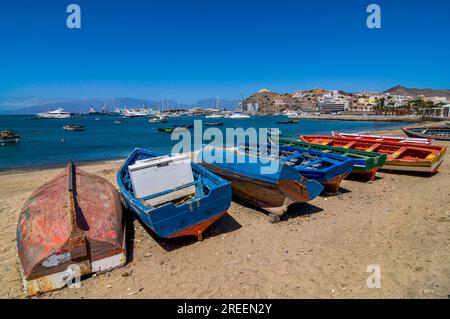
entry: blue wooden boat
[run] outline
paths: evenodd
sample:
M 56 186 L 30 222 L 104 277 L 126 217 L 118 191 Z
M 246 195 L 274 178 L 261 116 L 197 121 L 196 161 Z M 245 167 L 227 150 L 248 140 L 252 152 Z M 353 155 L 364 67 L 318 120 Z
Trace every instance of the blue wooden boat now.
M 234 196 L 261 208 L 269 212 L 269 220 L 272 222 L 278 222 L 280 218 L 288 209 L 291 204 L 308 202 L 316 197 L 323 191 L 324 187 L 316 181 L 305 178 L 294 168 L 277 160 L 271 159 L 263 160 L 257 156 L 253 156 L 245 152 L 241 152 L 236 148 L 211 148 L 205 147 L 199 154 L 197 160 L 201 165 L 231 182 Z M 215 159 L 209 158 L 210 154 L 216 154 Z M 276 168 L 270 171 L 269 167 Z M 231 161 L 228 159 L 235 158 Z
M 324 186 L 326 191 L 331 192 L 336 192 L 339 190 L 341 182 L 352 172 L 354 161 L 348 157 L 314 150 L 291 146 L 283 145 L 285 146 L 278 146 L 279 154 L 281 161 L 293 167 L 304 177 L 318 181 Z
M 179 169 L 170 167 L 174 162 L 176 156 L 162 155 L 143 149 L 135 149 L 129 156 L 117 174 L 117 181 L 126 203 L 139 220 L 161 237 L 168 238 L 193 235 L 202 241 L 202 233 L 212 224 L 220 218 L 225 215 L 231 203 L 231 188 L 230 183 L 197 164 L 191 162 L 189 158 L 184 161 L 185 165 Z M 144 183 L 144 190 L 161 188 L 164 190 L 142 197 L 142 183 Z M 134 175 L 143 171 L 132 171 L 138 166 L 151 165 L 144 174 Z M 183 182 L 189 174 L 193 181 Z M 175 183 L 173 187 L 164 188 L 171 183 Z M 138 194 L 137 185 L 141 188 Z M 162 178 L 156 175 L 162 173 Z

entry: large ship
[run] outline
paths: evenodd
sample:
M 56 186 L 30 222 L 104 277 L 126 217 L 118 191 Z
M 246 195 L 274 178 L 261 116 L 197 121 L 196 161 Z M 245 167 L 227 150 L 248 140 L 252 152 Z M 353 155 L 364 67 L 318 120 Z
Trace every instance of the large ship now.
M 64 111 L 64 109 L 62 108 L 58 108 L 58 109 L 51 111 L 43 112 L 36 114 L 36 117 L 40 119 L 61 119 L 70 118 L 72 115 L 72 113 Z

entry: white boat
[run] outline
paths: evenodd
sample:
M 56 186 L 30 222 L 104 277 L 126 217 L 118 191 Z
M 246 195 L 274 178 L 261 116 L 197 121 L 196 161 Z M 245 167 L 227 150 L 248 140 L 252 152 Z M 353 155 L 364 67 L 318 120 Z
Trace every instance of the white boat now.
M 223 115 L 219 114 L 210 114 L 212 115 L 207 115 L 206 118 L 223 118 Z
M 36 114 L 36 117 L 42 119 L 61 119 L 70 118 L 72 115 L 72 113 L 64 111 L 63 108 L 59 108 L 53 111 L 43 112 Z
M 153 114 L 150 110 L 142 109 L 124 109 L 122 113 L 123 117 L 128 118 L 132 118 L 147 117 L 153 115 Z
M 246 119 L 250 118 L 250 115 L 241 113 L 235 113 L 231 114 L 228 118 L 233 119 Z
M 149 123 L 166 123 L 168 121 L 166 116 L 160 115 L 162 116 L 155 117 L 148 120 Z

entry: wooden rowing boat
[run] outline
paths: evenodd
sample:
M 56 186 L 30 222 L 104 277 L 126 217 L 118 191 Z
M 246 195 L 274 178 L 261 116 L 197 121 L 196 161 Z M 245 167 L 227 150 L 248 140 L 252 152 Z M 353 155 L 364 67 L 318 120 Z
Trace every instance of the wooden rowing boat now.
M 34 191 L 25 203 L 20 214 L 17 231 L 17 247 L 21 272 L 26 293 L 30 296 L 64 287 L 67 282 L 67 278 L 74 274 L 81 276 L 95 272 L 103 272 L 124 265 L 126 261 L 125 234 L 125 227 L 122 212 L 122 205 L 118 194 L 113 185 L 101 177 L 85 172 L 70 164 L 59 175 Z
M 280 120 L 275 123 L 279 124 L 294 124 L 299 123 L 299 120 L 291 119 L 287 120 Z
M 304 135 L 299 137 L 304 141 L 310 143 L 332 146 L 378 153 L 387 154 L 387 159 L 383 169 L 389 170 L 433 173 L 437 171 L 444 158 L 447 148 L 443 146 L 423 145 L 412 143 L 380 142 L 355 139 L 335 136 L 319 135 Z
M 331 132 L 333 136 L 337 136 L 344 137 L 359 139 L 363 140 L 376 141 L 394 142 L 405 143 L 424 144 L 431 145 L 432 143 L 432 139 L 430 138 L 420 138 L 400 137 L 396 137 L 376 135 L 361 134 L 345 133 L 335 132 Z
M 261 208 L 269 212 L 269 220 L 272 222 L 278 222 L 280 218 L 288 209 L 291 204 L 308 202 L 316 197 L 323 191 L 324 187 L 318 182 L 313 180 L 309 180 L 301 175 L 295 168 L 274 159 L 263 159 L 255 156 L 255 161 L 250 161 L 250 156 L 244 152 L 238 151 L 234 148 L 227 149 L 206 147 L 199 154 L 197 158 L 200 164 L 231 182 L 234 196 Z M 216 153 L 219 157 L 210 158 L 208 154 Z M 272 170 L 268 167 L 275 168 Z M 231 158 L 235 160 L 227 160 Z
M 293 167 L 305 178 L 315 180 L 323 185 L 327 192 L 335 193 L 339 190 L 341 182 L 352 172 L 353 162 L 350 158 L 344 156 L 303 148 L 297 146 L 283 145 L 277 145 L 271 144 L 266 147 L 252 147 L 248 145 L 238 147 L 240 150 L 250 155 L 263 156 L 267 156 L 271 158 L 278 159 L 283 163 Z M 274 155 L 266 155 L 270 153 Z
M 375 153 L 343 148 L 335 147 L 324 145 L 308 143 L 302 141 L 298 141 L 286 139 L 279 139 L 279 145 L 289 145 L 303 148 L 304 149 L 310 149 L 326 153 L 329 153 L 344 156 L 353 160 L 352 174 L 362 175 L 368 180 L 372 181 L 375 179 L 376 173 L 385 163 L 387 156 L 386 154 Z
M 231 202 L 231 188 L 230 183 L 210 172 L 196 163 L 192 163 L 186 156 L 165 156 L 143 149 L 136 149 L 130 155 L 117 173 L 117 182 L 127 204 L 140 221 L 161 237 L 170 238 L 184 236 L 196 236 L 198 240 L 202 240 L 203 232 L 216 221 L 226 214 Z
M 450 127 L 442 126 L 438 126 L 440 127 L 410 127 L 402 128 L 402 129 L 407 136 L 414 137 L 431 139 L 440 140 L 450 141 Z
M 0 131 L 0 144 L 9 143 L 18 143 L 19 141 L 19 135 L 13 131 L 10 130 Z
M 63 127 L 64 130 L 71 131 L 83 131 L 85 127 L 86 126 L 79 126 L 71 125 L 67 125 Z

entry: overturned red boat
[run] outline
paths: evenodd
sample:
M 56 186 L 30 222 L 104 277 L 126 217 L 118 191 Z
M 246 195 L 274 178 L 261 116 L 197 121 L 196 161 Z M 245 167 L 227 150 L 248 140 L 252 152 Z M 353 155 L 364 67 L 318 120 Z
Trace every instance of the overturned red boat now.
M 78 280 L 83 275 L 94 272 L 103 272 L 124 265 L 126 261 L 124 222 L 122 212 L 122 205 L 118 194 L 113 185 L 101 177 L 80 170 L 70 163 L 59 175 L 33 192 L 24 205 L 20 214 L 17 231 L 17 246 L 21 273 L 26 294 L 30 296 L 62 288 L 71 280 Z

